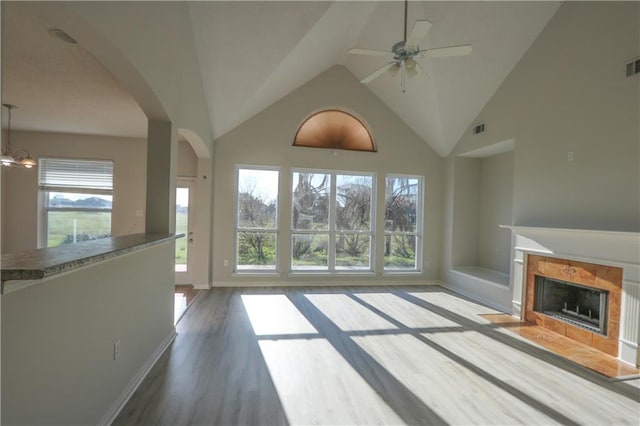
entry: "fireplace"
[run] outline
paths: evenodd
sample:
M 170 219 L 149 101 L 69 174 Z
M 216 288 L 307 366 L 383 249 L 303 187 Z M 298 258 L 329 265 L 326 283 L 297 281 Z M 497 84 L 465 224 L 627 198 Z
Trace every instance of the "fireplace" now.
M 556 319 L 586 330 L 603 335 L 607 335 L 608 291 L 567 282 L 537 275 L 535 275 L 534 311 L 542 313 Z
M 617 267 L 528 254 L 525 305 L 525 316 L 526 320 L 549 329 L 577 341 L 614 356 L 618 356 L 618 343 L 620 323 L 622 279 L 622 269 Z

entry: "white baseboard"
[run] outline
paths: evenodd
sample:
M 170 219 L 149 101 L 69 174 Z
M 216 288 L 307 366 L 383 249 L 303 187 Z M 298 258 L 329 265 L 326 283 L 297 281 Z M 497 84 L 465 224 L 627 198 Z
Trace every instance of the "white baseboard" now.
M 209 290 L 211 287 L 211 285 L 207 284 L 195 284 L 194 282 L 193 287 L 193 289 L 198 290 Z
M 494 309 L 504 313 L 512 314 L 509 309 L 509 307 L 499 303 L 493 300 L 480 296 L 477 294 L 466 291 L 466 289 L 455 286 L 445 283 L 441 284 L 441 286 L 448 290 L 477 302 L 486 306 Z
M 164 352 L 174 340 L 177 335 L 175 329 L 164 339 L 145 363 L 132 378 L 123 391 L 106 413 L 102 417 L 98 423 L 98 425 L 110 425 L 116 418 L 150 371 Z

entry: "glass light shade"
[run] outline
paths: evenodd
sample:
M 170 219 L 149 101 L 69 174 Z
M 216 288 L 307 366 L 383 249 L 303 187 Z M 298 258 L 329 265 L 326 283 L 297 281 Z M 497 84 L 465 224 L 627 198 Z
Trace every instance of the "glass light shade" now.
M 26 156 L 26 157 L 20 160 L 20 164 L 24 167 L 27 168 L 31 168 L 36 166 L 37 164 L 35 160 L 29 155 Z
M 406 64 L 407 76 L 410 78 L 416 76 L 418 73 L 416 65 L 417 65 L 416 61 L 412 59 L 408 59 L 406 60 Z
M 11 166 L 16 164 L 16 161 L 10 154 L 6 153 L 1 156 L 0 157 L 0 164 L 2 164 L 2 166 Z
M 389 69 L 389 71 L 392 77 L 394 77 L 397 75 L 400 70 L 400 65 L 396 63 L 396 64 Z

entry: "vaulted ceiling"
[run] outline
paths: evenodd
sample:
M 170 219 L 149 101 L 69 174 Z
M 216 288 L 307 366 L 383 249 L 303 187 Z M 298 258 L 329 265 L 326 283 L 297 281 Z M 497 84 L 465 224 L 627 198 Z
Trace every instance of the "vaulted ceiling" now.
M 348 55 L 347 50 L 353 47 L 387 50 L 403 37 L 403 2 L 314 2 L 214 2 L 188 3 L 212 133 L 218 138 L 333 65 L 342 64 L 360 79 L 385 63 L 385 58 Z M 429 145 L 442 155 L 447 155 L 559 7 L 559 2 L 410 2 L 408 11 L 409 31 L 416 19 L 428 19 L 433 25 L 422 43 L 421 49 L 471 43 L 474 51 L 470 56 L 423 60 L 422 64 L 431 78 L 414 78 L 407 81 L 405 94 L 400 87 L 399 78 L 386 74 L 368 84 L 368 88 L 386 104 Z M 147 129 L 144 116 L 133 100 L 92 56 L 77 45 L 66 45 L 48 36 L 47 22 L 30 15 L 28 4 L 13 4 L 5 9 L 3 31 L 3 101 L 18 104 L 22 109 L 13 116 L 15 128 L 142 137 Z

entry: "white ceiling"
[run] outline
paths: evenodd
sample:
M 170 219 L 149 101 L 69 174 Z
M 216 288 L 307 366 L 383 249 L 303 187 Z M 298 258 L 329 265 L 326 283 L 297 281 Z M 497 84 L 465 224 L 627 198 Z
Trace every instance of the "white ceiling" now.
M 213 136 L 219 137 L 332 66 L 343 64 L 359 79 L 385 63 L 385 58 L 346 55 L 351 46 L 387 50 L 403 36 L 403 2 L 239 2 L 194 2 L 188 4 Z M 385 74 L 367 86 L 440 155 L 447 155 L 555 12 L 559 2 L 409 2 L 409 31 L 415 19 L 427 19 L 434 24 L 420 47 L 426 48 L 473 43 L 473 53 L 468 57 L 436 58 L 422 62 L 431 79 L 414 78 L 408 81 L 406 94 L 401 92 L 398 79 Z M 3 32 L 3 101 L 17 104 L 20 108 L 12 117 L 15 128 L 142 137 L 146 136 L 146 118 L 134 101 L 96 59 L 79 46 L 61 43 L 47 34 L 49 24 L 29 14 L 29 4 L 6 7 Z

